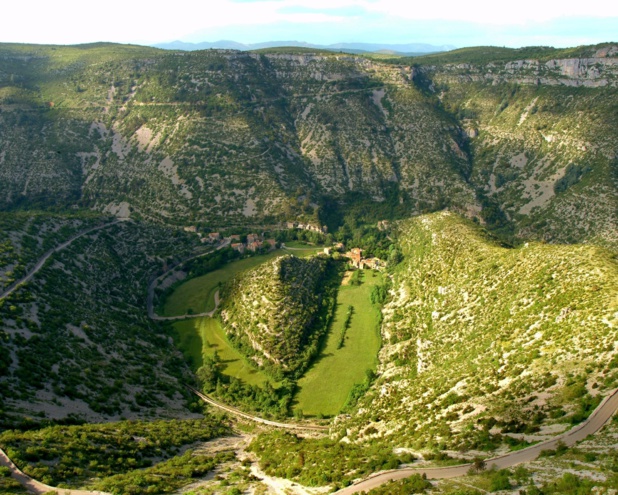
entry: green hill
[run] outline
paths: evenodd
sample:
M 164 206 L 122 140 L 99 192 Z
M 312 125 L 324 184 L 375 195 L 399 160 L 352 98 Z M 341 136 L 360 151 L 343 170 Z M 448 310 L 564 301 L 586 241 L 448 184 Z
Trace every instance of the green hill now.
M 294 372 L 304 367 L 317 350 L 318 342 L 326 329 L 326 324 L 333 301 L 328 289 L 333 270 L 328 259 L 319 256 L 305 259 L 287 255 L 275 259 L 238 275 L 224 290 L 221 317 L 224 330 L 232 342 L 243 350 L 258 366 L 272 371 L 276 374 Z
M 442 212 L 401 222 L 397 226 L 397 239 L 405 258 L 394 271 L 392 289 L 383 310 L 382 339 L 377 378 L 350 416 L 339 417 L 337 445 L 317 444 L 310 440 L 292 442 L 295 450 L 311 451 L 323 449 L 322 458 L 329 458 L 344 442 L 367 447 L 368 451 L 387 446 L 395 452 L 423 452 L 435 455 L 441 451 L 493 451 L 520 447 L 528 441 L 545 438 L 581 422 L 618 382 L 618 353 L 615 345 L 618 335 L 618 265 L 613 254 L 594 246 L 558 246 L 532 242 L 515 249 L 503 246 L 483 230 L 453 213 Z M 264 435 L 255 441 L 271 474 L 293 468 L 275 453 L 281 446 L 281 437 Z M 295 479 L 309 481 L 314 475 L 314 465 L 296 471 Z M 334 468 L 322 474 L 341 480 L 355 477 Z

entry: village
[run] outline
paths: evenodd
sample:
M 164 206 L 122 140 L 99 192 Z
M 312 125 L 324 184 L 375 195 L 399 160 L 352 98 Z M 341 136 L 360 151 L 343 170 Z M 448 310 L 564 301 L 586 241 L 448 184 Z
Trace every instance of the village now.
M 248 251 L 254 253 L 261 251 L 271 251 L 281 247 L 285 248 L 285 245 L 280 245 L 275 238 L 267 237 L 264 232 L 260 234 L 253 233 L 242 236 L 238 234 L 233 234 L 226 237 L 217 232 L 213 232 L 205 234 L 199 233 L 194 225 L 189 227 L 184 227 L 184 231 L 196 233 L 200 238 L 202 243 L 213 244 L 218 244 L 221 246 L 229 246 L 234 250 L 242 254 Z M 385 267 L 385 263 L 380 259 L 376 257 L 363 258 L 363 249 L 357 247 L 353 248 L 346 252 L 345 247 L 343 243 L 338 242 L 329 247 L 324 247 L 323 254 L 332 256 L 335 252 L 348 259 L 352 268 L 361 269 L 366 269 L 381 270 Z M 320 226 L 308 223 L 286 222 L 283 227 L 290 230 L 296 229 L 310 231 L 322 234 L 326 234 L 328 230 L 326 226 Z

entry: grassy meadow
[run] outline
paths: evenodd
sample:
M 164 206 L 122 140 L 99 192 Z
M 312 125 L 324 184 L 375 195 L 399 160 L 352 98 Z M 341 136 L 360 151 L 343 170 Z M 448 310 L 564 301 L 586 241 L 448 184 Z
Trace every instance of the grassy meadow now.
M 197 314 L 211 311 L 215 308 L 214 296 L 219 286 L 227 282 L 240 272 L 257 266 L 275 257 L 283 255 L 282 251 L 277 250 L 267 254 L 247 258 L 228 264 L 222 268 L 202 276 L 191 279 L 181 285 L 166 299 L 162 316 L 180 316 L 191 312 Z
M 180 321 L 174 324 L 176 345 L 191 363 L 192 368 L 195 372 L 203 363 L 203 356 L 214 356 L 216 351 L 224 367 L 223 373 L 241 380 L 250 385 L 262 385 L 269 380 L 265 374 L 253 368 L 242 355 L 228 341 L 222 329 L 218 320 L 206 317 Z
M 379 330 L 380 314 L 379 309 L 370 302 L 371 289 L 382 282 L 382 274 L 367 270 L 359 272 L 361 285 L 351 285 L 347 276 L 338 293 L 336 314 L 328 334 L 324 348 L 312 366 L 298 382 L 299 390 L 295 398 L 295 409 L 300 410 L 307 416 L 325 415 L 330 416 L 339 413 L 346 402 L 353 386 L 362 383 L 365 379 L 367 370 L 375 371 L 377 364 L 377 356 L 381 343 Z M 340 339 L 345 326 L 349 305 L 353 308 L 352 314 L 342 347 L 340 347 Z

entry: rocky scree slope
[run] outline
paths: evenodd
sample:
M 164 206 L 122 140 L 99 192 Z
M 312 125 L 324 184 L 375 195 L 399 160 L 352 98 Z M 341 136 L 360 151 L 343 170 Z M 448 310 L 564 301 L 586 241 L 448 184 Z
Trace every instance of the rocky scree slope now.
M 286 255 L 275 259 L 239 275 L 224 290 L 221 314 L 224 330 L 232 342 L 254 361 L 256 365 L 278 375 L 292 373 L 302 368 L 316 351 L 319 339 L 326 327 L 324 311 L 331 298 L 324 298 L 331 263 L 328 259 L 318 256 L 307 259 Z
M 379 376 L 346 425 L 349 439 L 356 441 L 384 441 L 398 447 L 494 450 L 504 443 L 515 445 L 531 436 L 559 432 L 584 419 L 607 391 L 618 386 L 617 334 L 618 330 L 618 265 L 614 256 L 601 248 L 588 246 L 558 246 L 530 243 L 516 249 L 502 247 L 479 228 L 451 213 L 443 212 L 400 223 L 398 237 L 405 258 L 395 272 L 389 302 L 384 306 L 382 332 L 384 344 L 380 354 Z

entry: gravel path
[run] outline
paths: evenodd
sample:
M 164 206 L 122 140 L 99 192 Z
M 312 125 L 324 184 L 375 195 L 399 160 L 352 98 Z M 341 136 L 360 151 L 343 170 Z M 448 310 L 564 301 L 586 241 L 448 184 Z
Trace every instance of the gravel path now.
M 283 423 L 268 420 L 245 413 L 231 406 L 226 405 L 217 401 L 193 388 L 188 388 L 205 402 L 232 414 L 252 421 L 279 428 L 295 430 L 314 431 L 328 432 L 329 428 L 330 427 L 326 426 L 303 424 Z

